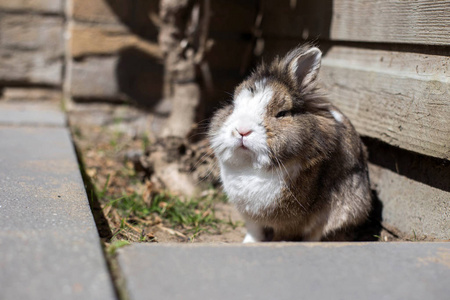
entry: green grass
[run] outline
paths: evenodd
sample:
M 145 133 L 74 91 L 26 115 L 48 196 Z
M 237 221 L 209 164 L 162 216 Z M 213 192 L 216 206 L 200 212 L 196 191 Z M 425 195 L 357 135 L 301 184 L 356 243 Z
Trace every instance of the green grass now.
M 72 131 L 75 139 L 85 139 L 81 144 L 86 152 L 92 151 L 93 155 L 87 160 L 96 171 L 90 179 L 84 164 L 80 158 L 80 167 L 86 179 L 90 201 L 98 201 L 102 208 L 113 236 L 108 238 L 107 243 L 121 241 L 136 242 L 157 241 L 157 237 L 152 234 L 162 229 L 161 237 L 165 234 L 174 234 L 164 229 L 173 229 L 178 237 L 186 238 L 192 241 L 199 233 L 206 232 L 217 234 L 228 228 L 236 228 L 241 223 L 217 218 L 214 211 L 214 204 L 226 201 L 226 197 L 212 188 L 198 197 L 185 200 L 168 193 L 152 190 L 151 199 L 144 199 L 143 194 L 150 192 L 151 187 L 146 186 L 144 175 L 140 170 L 136 170 L 132 160 L 127 160 L 122 150 L 141 148 L 144 153 L 151 147 L 151 141 L 148 133 L 142 133 L 138 140 L 131 139 L 117 128 L 102 128 L 98 131 L 93 131 L 92 137 L 83 127 L 72 126 Z M 90 141 L 89 138 L 97 137 L 97 133 L 102 135 L 100 139 Z M 113 121 L 118 125 L 123 119 L 117 118 Z M 111 249 L 115 250 L 116 244 Z
M 102 199 L 106 197 L 107 189 L 110 179 L 111 175 L 108 175 L 105 183 L 102 189 L 100 191 L 96 186 L 94 191 L 97 197 L 97 199 Z
M 180 227 L 184 229 L 189 233 L 196 234 L 208 227 L 215 227 L 220 221 L 215 217 L 213 207 L 213 200 L 208 198 L 202 199 L 193 199 L 186 201 L 182 201 L 177 197 L 166 194 L 159 194 L 155 195 L 149 204 L 144 201 L 141 195 L 133 193 L 112 200 L 107 204 L 113 206 L 121 216 L 127 218 L 131 217 L 140 218 L 145 218 L 153 214 L 157 214 L 164 220 L 174 227 Z
M 114 255 L 117 250 L 118 249 L 131 244 L 130 243 L 130 242 L 123 240 L 116 240 L 109 245 L 106 250 L 109 255 Z
M 149 147 L 151 143 L 150 139 L 147 133 L 143 133 L 141 138 L 142 142 L 142 151 L 145 152 Z
M 123 137 L 125 134 L 122 132 L 118 131 L 114 131 L 113 135 L 110 140 L 109 142 L 110 146 L 114 148 L 115 153 L 116 152 L 120 151 L 121 148 L 125 146 L 125 145 L 120 143 L 120 141 Z
M 155 194 L 150 201 L 145 201 L 140 193 L 134 192 L 130 194 L 124 194 L 119 197 L 112 197 L 107 195 L 107 190 L 110 179 L 108 175 L 106 182 L 102 188 L 95 188 L 95 192 L 98 199 L 99 199 L 108 206 L 112 206 L 118 213 L 122 219 L 120 228 L 125 229 L 125 222 L 129 219 L 137 220 L 142 219 L 147 219 L 154 215 L 158 215 L 163 221 L 165 225 L 173 228 L 182 229 L 183 232 L 190 234 L 192 238 L 202 231 L 216 230 L 219 223 L 226 223 L 233 227 L 240 225 L 234 224 L 230 221 L 224 222 L 215 217 L 214 204 L 220 201 L 225 201 L 222 195 L 218 195 L 214 192 L 210 193 L 206 196 L 183 201 L 178 197 L 165 193 Z
M 82 139 L 83 137 L 83 135 L 81 130 L 78 126 L 74 125 L 72 128 L 72 132 L 75 137 L 79 139 Z

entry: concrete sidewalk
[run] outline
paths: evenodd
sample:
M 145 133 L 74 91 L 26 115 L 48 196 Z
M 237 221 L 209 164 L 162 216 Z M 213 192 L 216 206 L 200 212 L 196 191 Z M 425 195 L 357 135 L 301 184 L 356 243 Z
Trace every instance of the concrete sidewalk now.
M 199 245 L 170 245 L 136 244 L 119 250 L 119 263 L 127 283 L 128 294 L 132 300 L 155 299 L 198 299 L 259 299 L 356 299 L 419 299 L 449 299 L 450 291 L 450 243 L 354 243 L 270 243 L 255 245 Z
M 116 299 L 111 279 L 102 251 L 100 242 L 89 205 L 69 132 L 67 128 L 64 114 L 54 107 L 38 105 L 9 105 L 2 103 L 0 107 L 0 290 L 0 299 Z

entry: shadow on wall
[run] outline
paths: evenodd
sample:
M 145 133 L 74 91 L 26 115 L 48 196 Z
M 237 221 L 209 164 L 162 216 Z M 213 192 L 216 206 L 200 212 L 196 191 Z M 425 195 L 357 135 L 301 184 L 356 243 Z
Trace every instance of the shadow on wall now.
M 311 42 L 319 47 L 325 56 L 331 46 L 329 41 L 333 15 L 333 0 L 306 1 L 296 0 L 282 0 L 280 1 L 265 1 L 262 28 L 262 33 L 265 40 L 264 60 L 269 60 L 278 55 L 283 55 L 290 50 L 300 44 L 307 42 Z
M 121 22 L 126 25 L 131 32 L 148 41 L 156 41 L 158 30 L 155 25 L 151 22 L 150 17 L 151 14 L 157 14 L 158 10 L 159 0 L 101 0 L 107 2 L 111 9 Z
M 255 13 L 261 5 L 262 21 L 259 28 L 260 36 L 264 41 L 264 49 L 263 56 L 265 60 L 277 55 L 281 55 L 301 43 L 313 40 L 317 43 L 325 54 L 329 48 L 327 41 L 330 35 L 333 5 L 332 0 L 306 1 L 299 1 L 287 0 L 275 1 L 253 0 L 252 4 L 240 2 L 236 0 L 228 1 L 215 0 L 212 4 L 212 14 L 210 30 L 210 36 L 217 42 L 208 55 L 215 89 L 213 94 L 205 100 L 207 114 L 211 113 L 220 101 L 229 97 L 226 93 L 232 93 L 234 86 L 242 80 L 242 74 L 246 74 L 258 64 L 261 57 L 255 56 L 248 61 L 252 62 L 246 67 L 247 71 L 243 72 L 239 69 L 241 65 L 234 67 L 236 63 L 232 61 L 227 65 L 223 65 L 230 60 L 241 61 L 248 51 L 248 47 L 255 42 L 253 37 L 255 21 Z M 116 74 L 120 91 L 139 106 L 152 110 L 162 98 L 163 68 L 161 63 L 140 48 L 128 47 L 120 51 Z M 122 23 L 134 34 L 145 40 L 157 42 L 158 29 L 150 19 L 151 15 L 158 15 L 159 0 L 102 0 L 107 2 L 111 9 Z M 234 17 L 239 18 L 248 15 L 251 20 L 244 22 L 237 18 L 233 25 L 229 23 Z M 220 16 L 225 11 L 229 16 Z M 223 20 L 228 20 L 225 25 Z M 241 52 L 235 51 L 242 48 Z
M 118 61 L 115 72 L 119 93 L 125 95 L 132 103 L 141 108 L 151 110 L 159 103 L 162 97 L 163 77 L 163 69 L 162 62 L 149 53 L 137 47 L 131 46 L 120 50 L 118 54 Z M 159 1 L 155 0 L 105 0 L 118 18 L 128 29 L 132 33 L 136 35 L 141 39 L 156 43 L 158 32 L 157 28 L 150 19 L 150 14 L 157 14 Z
M 444 159 L 435 158 L 424 155 L 389 145 L 385 143 L 369 137 L 363 137 L 364 144 L 370 149 L 369 154 L 369 161 L 376 165 L 380 166 L 393 172 L 413 180 L 444 191 L 450 192 L 450 162 Z
M 130 98 L 138 106 L 142 108 L 151 110 L 158 104 L 162 97 L 163 77 L 163 66 L 152 56 L 136 47 L 129 47 L 122 49 L 119 53 L 119 57 L 116 69 L 116 76 L 120 92 Z

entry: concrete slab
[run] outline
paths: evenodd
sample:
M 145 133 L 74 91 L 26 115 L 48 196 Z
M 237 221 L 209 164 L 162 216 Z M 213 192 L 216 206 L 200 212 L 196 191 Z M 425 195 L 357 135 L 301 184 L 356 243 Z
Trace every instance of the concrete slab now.
M 67 128 L 41 127 L 34 128 L 7 126 L 0 127 L 0 299 L 116 299 L 115 294 L 102 251 L 94 221 L 91 213 L 70 137 Z
M 450 294 L 450 243 L 282 243 L 274 244 L 268 243 L 257 245 L 169 245 L 137 244 L 120 249 L 118 258 L 120 267 L 126 278 L 126 284 L 130 299 L 226 299 L 447 299 Z
M 20 102 L 14 103 L 6 102 L 4 103 L 0 103 L 0 125 L 18 125 L 25 126 L 23 125 L 36 126 L 53 126 L 62 127 L 66 125 L 66 118 L 64 114 L 60 109 L 57 104 L 31 103 L 29 102 Z

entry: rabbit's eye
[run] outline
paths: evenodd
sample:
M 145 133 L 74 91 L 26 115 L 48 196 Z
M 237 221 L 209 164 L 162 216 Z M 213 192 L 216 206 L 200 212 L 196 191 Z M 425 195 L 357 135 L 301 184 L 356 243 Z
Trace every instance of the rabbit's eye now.
M 289 114 L 289 111 L 281 111 L 274 117 L 279 118 L 280 118 L 284 117 Z
M 251 87 L 249 89 L 252 94 L 254 94 L 254 89 L 255 88 Z

